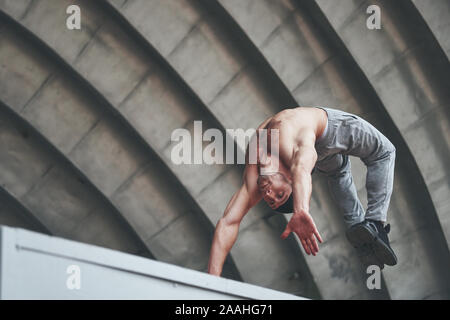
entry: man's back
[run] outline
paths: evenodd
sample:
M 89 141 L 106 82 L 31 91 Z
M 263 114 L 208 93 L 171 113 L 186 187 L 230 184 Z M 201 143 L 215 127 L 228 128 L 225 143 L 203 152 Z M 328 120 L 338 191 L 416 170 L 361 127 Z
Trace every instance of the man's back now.
M 309 128 L 314 131 L 317 138 L 321 135 L 326 126 L 327 114 L 323 109 L 314 107 L 296 107 L 298 108 L 287 109 L 283 110 L 267 119 L 257 128 L 260 129 L 277 129 L 282 130 L 287 129 L 294 134 L 299 132 L 302 129 Z

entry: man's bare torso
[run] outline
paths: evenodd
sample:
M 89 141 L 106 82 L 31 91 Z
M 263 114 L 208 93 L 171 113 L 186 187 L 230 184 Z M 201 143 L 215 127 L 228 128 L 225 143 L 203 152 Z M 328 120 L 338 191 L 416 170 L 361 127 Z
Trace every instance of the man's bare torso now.
M 316 138 L 320 137 L 325 129 L 327 120 L 327 113 L 323 109 L 312 107 L 299 107 L 291 109 L 286 109 L 265 120 L 257 129 L 280 129 L 285 126 L 289 127 L 291 133 L 295 136 L 300 133 L 302 129 L 309 128 L 314 131 Z
M 279 129 L 280 143 L 286 148 L 294 150 L 294 146 L 302 137 L 302 135 L 314 133 L 316 140 L 323 134 L 327 124 L 327 114 L 323 109 L 312 107 L 298 107 L 296 108 L 284 110 L 265 120 L 257 129 L 267 129 L 268 133 L 268 139 L 270 142 L 270 129 Z M 285 171 L 290 165 L 290 163 L 281 163 L 281 171 Z M 268 152 L 271 152 L 269 143 Z
M 265 120 L 257 129 L 267 129 L 267 140 L 269 144 L 267 152 L 271 154 L 270 142 L 271 138 L 269 136 L 272 129 L 279 129 L 279 145 L 283 154 L 290 154 L 286 157 L 271 156 L 271 165 L 265 167 L 266 172 L 277 171 L 292 181 L 292 176 L 290 170 L 292 160 L 290 155 L 293 154 L 298 145 L 305 136 L 309 136 L 309 140 L 314 140 L 319 138 L 325 130 L 328 118 L 326 113 L 323 109 L 311 107 L 299 107 L 291 109 L 286 109 Z M 258 189 L 256 180 L 261 173 L 261 166 L 258 158 L 258 164 L 253 164 L 247 163 L 244 172 L 244 181 L 248 188 L 253 205 L 261 199 L 261 195 Z

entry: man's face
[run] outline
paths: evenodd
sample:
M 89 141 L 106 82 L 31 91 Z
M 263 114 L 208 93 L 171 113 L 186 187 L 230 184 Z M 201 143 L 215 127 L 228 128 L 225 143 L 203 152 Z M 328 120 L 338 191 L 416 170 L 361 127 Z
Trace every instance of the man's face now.
M 292 190 L 291 184 L 286 180 L 282 174 L 279 173 L 263 178 L 258 185 L 259 185 L 259 189 L 262 194 L 263 198 L 271 209 L 276 209 L 280 206 L 284 204 L 288 199 L 291 194 Z

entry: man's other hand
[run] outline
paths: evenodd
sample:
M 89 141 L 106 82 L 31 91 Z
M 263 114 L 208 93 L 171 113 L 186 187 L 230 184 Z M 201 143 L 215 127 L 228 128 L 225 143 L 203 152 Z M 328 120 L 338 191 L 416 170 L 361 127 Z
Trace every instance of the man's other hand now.
M 314 256 L 318 253 L 319 249 L 316 239 L 322 244 L 323 241 L 318 231 L 312 218 L 309 213 L 305 211 L 300 211 L 302 212 L 294 213 L 281 237 L 282 239 L 286 239 L 291 232 L 295 232 L 299 238 L 302 245 L 305 251 L 308 255 L 313 254 Z

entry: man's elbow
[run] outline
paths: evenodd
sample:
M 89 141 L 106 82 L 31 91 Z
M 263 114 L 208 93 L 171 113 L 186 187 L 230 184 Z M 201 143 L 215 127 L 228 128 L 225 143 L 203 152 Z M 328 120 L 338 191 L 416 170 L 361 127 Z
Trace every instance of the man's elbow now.
M 225 216 L 220 218 L 216 226 L 216 230 L 221 233 L 224 234 L 225 232 L 225 234 L 229 233 L 229 230 L 239 225 L 240 224 L 235 221 L 231 220 Z
M 225 217 L 219 218 L 216 228 L 217 244 L 224 249 L 229 250 L 236 240 L 239 227 L 239 223 L 230 220 Z

